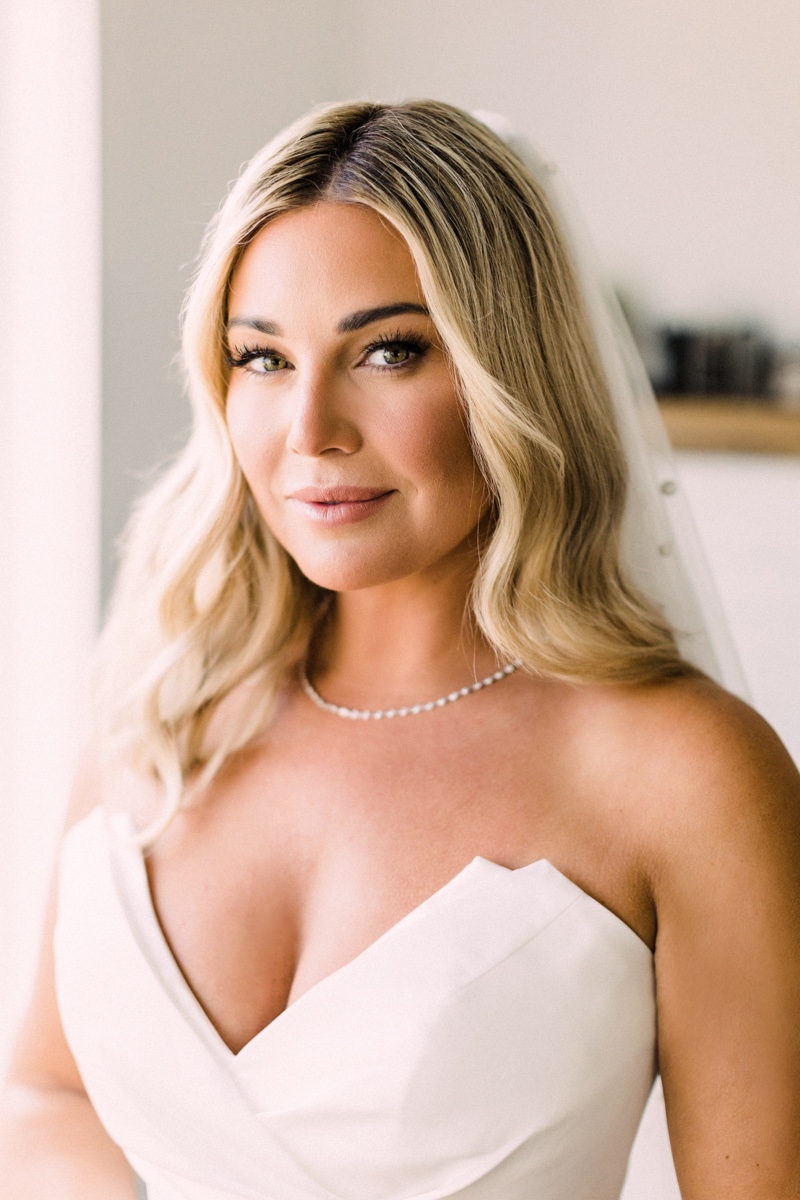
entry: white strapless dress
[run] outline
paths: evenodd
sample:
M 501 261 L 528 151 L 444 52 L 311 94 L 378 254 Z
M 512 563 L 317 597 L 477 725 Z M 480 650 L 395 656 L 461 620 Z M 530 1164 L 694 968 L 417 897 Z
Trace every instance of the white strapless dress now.
M 479 857 L 348 964 L 315 986 L 235 1054 L 224 1045 L 180 972 L 157 922 L 142 856 L 126 835 L 126 820 L 97 810 L 68 833 L 61 860 L 59 913 L 55 937 L 57 994 L 66 1035 L 99 1118 L 147 1185 L 149 1200 L 538 1200 L 618 1200 L 631 1146 L 655 1074 L 654 956 L 628 926 L 543 859 L 513 871 Z

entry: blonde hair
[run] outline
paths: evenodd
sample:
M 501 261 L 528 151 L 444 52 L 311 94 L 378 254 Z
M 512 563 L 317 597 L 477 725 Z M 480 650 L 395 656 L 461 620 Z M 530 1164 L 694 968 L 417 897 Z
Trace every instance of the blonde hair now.
M 299 120 L 259 152 L 245 168 L 209 229 L 183 313 L 183 361 L 195 421 L 187 446 L 157 485 L 137 505 L 124 538 L 124 553 L 111 613 L 100 643 L 97 700 L 108 744 L 160 779 L 167 792 L 162 825 L 181 803 L 188 777 L 198 771 L 204 783 L 268 722 L 282 684 L 303 658 L 327 593 L 306 578 L 264 525 L 240 470 L 226 428 L 226 323 L 229 283 L 241 254 L 264 224 L 281 213 L 326 199 L 369 206 L 400 230 L 414 255 L 424 295 L 460 381 L 474 452 L 494 501 L 494 517 L 470 596 L 473 620 L 502 658 L 520 658 L 529 670 L 574 681 L 639 682 L 687 672 L 671 630 L 657 610 L 627 582 L 620 565 L 620 530 L 626 494 L 626 468 L 608 391 L 565 243 L 537 182 L 505 143 L 477 120 L 443 102 L 419 101 L 396 105 L 357 103 L 327 106 Z

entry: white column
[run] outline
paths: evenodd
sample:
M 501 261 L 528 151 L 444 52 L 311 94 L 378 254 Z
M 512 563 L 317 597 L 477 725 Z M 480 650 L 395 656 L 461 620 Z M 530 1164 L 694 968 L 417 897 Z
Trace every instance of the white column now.
M 0 421 L 0 914 L 0 1061 L 28 988 L 57 831 L 85 721 L 88 660 L 97 625 L 99 496 L 100 278 L 100 110 L 98 14 L 95 0 L 0 0 Z

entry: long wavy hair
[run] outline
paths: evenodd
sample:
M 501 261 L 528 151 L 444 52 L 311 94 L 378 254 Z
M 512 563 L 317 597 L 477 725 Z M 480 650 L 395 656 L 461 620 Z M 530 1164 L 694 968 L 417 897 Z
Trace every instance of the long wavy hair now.
M 153 489 L 138 502 L 124 537 L 121 569 L 98 655 L 97 710 L 108 748 L 160 780 L 167 795 L 152 837 L 181 805 L 189 778 L 206 784 L 229 756 L 264 729 L 287 677 L 298 667 L 329 594 L 305 577 L 261 519 L 232 449 L 226 422 L 227 362 L 226 320 L 230 278 L 244 250 L 266 222 L 285 212 L 326 200 L 370 206 L 403 235 L 413 255 L 430 313 L 453 363 L 475 455 L 493 500 L 493 518 L 471 591 L 471 617 L 501 658 L 520 658 L 531 672 L 573 681 L 640 682 L 687 672 L 672 631 L 658 611 L 626 580 L 620 561 L 620 530 L 626 498 L 626 467 L 606 383 L 571 262 L 556 220 L 536 180 L 507 145 L 478 120 L 447 104 L 425 100 L 401 104 L 351 103 L 326 106 L 299 120 L 261 150 L 244 169 L 207 232 L 183 314 L 183 361 L 194 426 L 184 449 Z

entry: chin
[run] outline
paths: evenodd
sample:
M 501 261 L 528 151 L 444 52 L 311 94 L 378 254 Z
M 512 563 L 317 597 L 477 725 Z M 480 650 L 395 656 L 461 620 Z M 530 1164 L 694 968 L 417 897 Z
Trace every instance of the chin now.
M 301 572 L 314 584 L 329 591 L 340 592 L 357 591 L 390 583 L 411 575 L 422 568 L 423 564 L 410 561 L 406 556 L 397 554 L 376 556 L 359 553 L 354 547 L 346 549 L 339 545 L 335 554 L 319 555 L 291 555 Z

